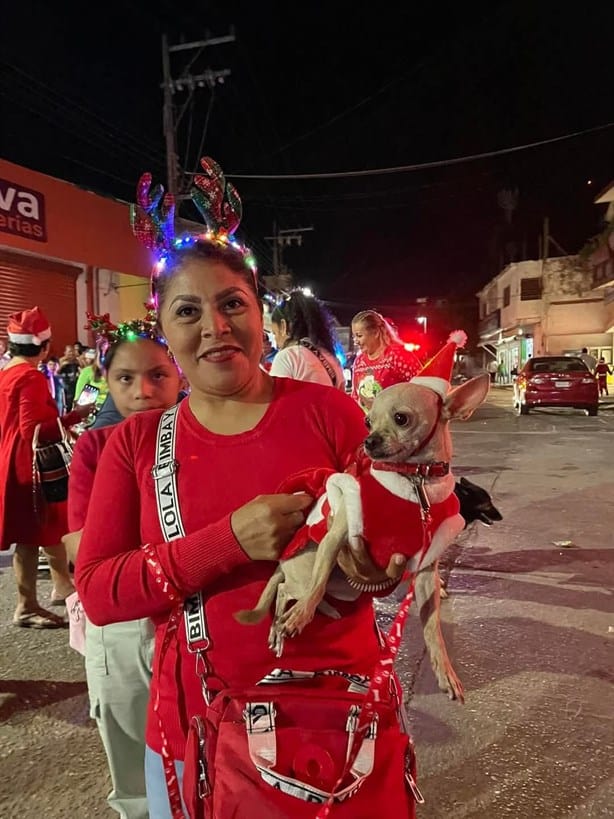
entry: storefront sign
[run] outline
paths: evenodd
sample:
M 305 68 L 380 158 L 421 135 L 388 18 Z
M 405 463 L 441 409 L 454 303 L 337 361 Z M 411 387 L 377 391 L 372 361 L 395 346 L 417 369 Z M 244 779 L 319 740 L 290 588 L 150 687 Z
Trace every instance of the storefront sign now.
M 8 233 L 41 242 L 47 242 L 45 215 L 45 202 L 44 195 L 36 191 L 23 187 L 15 183 L 0 178 L 0 232 Z

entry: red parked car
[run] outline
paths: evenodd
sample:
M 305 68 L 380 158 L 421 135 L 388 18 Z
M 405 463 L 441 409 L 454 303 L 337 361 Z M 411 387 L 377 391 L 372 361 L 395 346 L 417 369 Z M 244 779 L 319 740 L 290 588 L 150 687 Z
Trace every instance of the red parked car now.
M 592 417 L 598 414 L 598 386 L 594 376 L 579 357 L 563 356 L 544 356 L 529 359 L 518 374 L 514 384 L 514 405 L 519 414 L 526 415 L 533 407 L 572 407 L 586 410 Z

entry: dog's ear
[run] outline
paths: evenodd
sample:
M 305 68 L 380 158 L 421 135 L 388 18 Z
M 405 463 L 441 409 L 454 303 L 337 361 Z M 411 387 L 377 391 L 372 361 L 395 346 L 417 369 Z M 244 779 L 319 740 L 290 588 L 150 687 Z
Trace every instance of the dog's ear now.
M 490 378 L 488 374 L 484 373 L 470 380 L 451 390 L 445 398 L 442 410 L 442 419 L 447 420 L 467 420 L 483 402 L 488 394 L 490 383 Z

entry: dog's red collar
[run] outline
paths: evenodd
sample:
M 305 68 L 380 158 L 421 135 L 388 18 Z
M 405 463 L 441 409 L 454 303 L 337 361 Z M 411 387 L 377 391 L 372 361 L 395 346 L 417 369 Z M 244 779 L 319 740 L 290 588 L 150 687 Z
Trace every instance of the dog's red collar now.
M 380 461 L 372 461 L 372 467 L 376 470 L 392 472 L 407 476 L 434 477 L 444 477 L 448 475 L 450 470 L 450 464 L 446 462 L 435 462 L 414 464 L 410 463 L 395 463 Z

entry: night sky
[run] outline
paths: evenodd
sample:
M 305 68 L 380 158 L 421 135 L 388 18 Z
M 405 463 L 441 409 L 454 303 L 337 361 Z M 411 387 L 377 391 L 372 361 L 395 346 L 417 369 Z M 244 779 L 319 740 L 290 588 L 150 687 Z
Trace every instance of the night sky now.
M 357 3 L 185 2 L 144 3 L 129 0 L 99 4 L 5 2 L 0 23 L 0 157 L 129 201 L 138 176 L 145 169 L 166 181 L 162 119 L 160 35 L 166 30 L 172 43 L 226 33 L 234 24 L 237 42 L 209 49 L 191 68 L 229 68 L 233 72 L 211 102 L 208 89 L 197 92 L 181 123 L 179 155 L 185 170 L 193 171 L 204 122 L 210 113 L 204 151 L 215 157 L 227 172 L 274 174 L 363 170 L 438 160 L 525 144 L 614 122 L 613 72 L 614 2 L 572 3 L 525 1 L 445 4 L 405 3 L 400 13 L 396 3 Z M 599 228 L 603 210 L 592 203 L 596 194 L 614 177 L 614 131 L 613 127 L 565 141 L 491 159 L 411 173 L 333 180 L 271 181 L 235 180 L 244 201 L 243 238 L 254 246 L 263 272 L 269 272 L 272 254 L 265 240 L 275 219 L 281 228 L 314 226 L 301 247 L 284 254 L 297 279 L 336 305 L 385 307 L 420 296 L 468 297 L 498 271 L 502 252 L 535 259 L 542 218 L 549 215 L 552 234 L 567 252 L 576 252 Z M 498 202 L 499 191 L 518 189 L 518 202 L 509 225 Z M 174 55 L 173 75 L 178 78 L 189 57 Z M 179 106 L 188 98 L 185 91 L 175 97 Z M 190 150 L 185 154 L 191 120 Z

